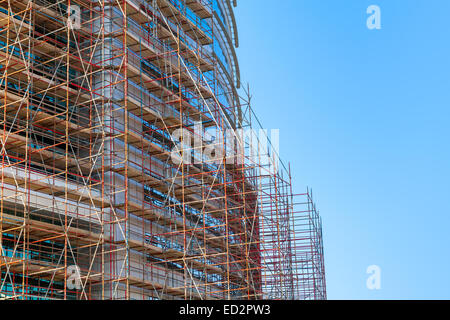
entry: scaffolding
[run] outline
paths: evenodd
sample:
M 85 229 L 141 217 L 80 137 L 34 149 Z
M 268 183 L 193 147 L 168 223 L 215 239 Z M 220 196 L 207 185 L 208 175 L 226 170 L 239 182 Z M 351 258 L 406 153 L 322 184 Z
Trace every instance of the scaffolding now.
M 0 274 L 0 299 L 326 299 L 321 223 L 310 193 L 293 196 L 290 170 L 281 162 L 268 137 L 247 135 L 248 129 L 259 128 L 248 90 L 239 96 L 240 77 L 236 60 L 224 64 L 216 39 L 220 35 L 229 43 L 237 42 L 237 35 L 226 28 L 222 17 L 234 21 L 230 1 L 221 1 L 222 13 L 214 0 L 0 0 L 1 127 Z M 297 202 L 298 197 L 307 198 L 304 202 Z

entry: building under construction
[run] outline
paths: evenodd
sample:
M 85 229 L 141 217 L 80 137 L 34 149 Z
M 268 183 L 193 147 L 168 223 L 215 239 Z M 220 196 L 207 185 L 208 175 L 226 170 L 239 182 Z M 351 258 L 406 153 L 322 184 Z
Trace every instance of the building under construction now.
M 238 35 L 233 11 L 237 0 L 0 0 L 1 132 L 0 299 L 326 299 L 326 292 L 321 223 L 310 192 L 294 196 L 289 167 L 280 161 L 269 136 L 246 134 L 251 129 L 259 129 L 259 123 L 253 112 L 248 90 L 241 88 L 239 68 L 235 50 L 238 45 Z

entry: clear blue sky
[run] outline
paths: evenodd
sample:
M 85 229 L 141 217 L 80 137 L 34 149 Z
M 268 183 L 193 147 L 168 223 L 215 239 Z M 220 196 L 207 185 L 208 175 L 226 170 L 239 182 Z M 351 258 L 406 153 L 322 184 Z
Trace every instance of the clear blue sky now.
M 280 128 L 282 158 L 291 160 L 296 192 L 302 192 L 307 185 L 312 188 L 323 219 L 328 295 L 330 299 L 450 299 L 450 37 L 450 0 L 288 0 L 276 1 L 260 0 L 239 0 L 236 11 L 240 40 L 238 52 L 243 82 L 250 82 L 253 94 L 253 106 L 266 128 Z M 382 15 L 382 30 L 369 31 L 366 26 L 366 8 L 372 4 L 380 5 Z M 366 288 L 366 267 L 375 264 L 382 268 L 381 291 L 371 291 Z

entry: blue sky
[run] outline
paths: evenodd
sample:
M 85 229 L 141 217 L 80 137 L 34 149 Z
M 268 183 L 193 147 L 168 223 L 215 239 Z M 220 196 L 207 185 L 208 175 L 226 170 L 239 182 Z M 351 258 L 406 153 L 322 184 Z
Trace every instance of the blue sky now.
M 236 12 L 240 42 L 238 52 L 243 82 L 249 82 L 252 90 L 254 108 L 266 128 L 280 128 L 281 157 L 291 161 L 295 192 L 301 192 L 308 186 L 312 187 L 317 204 L 323 218 L 328 297 L 334 299 L 450 299 L 450 150 L 449 145 L 450 121 L 450 0 L 285 0 L 275 2 L 264 0 L 240 0 Z M 381 290 L 368 290 L 366 286 L 366 268 L 373 264 L 381 266 Z M 382 30 L 368 30 L 366 8 L 373 4 L 381 7 Z

